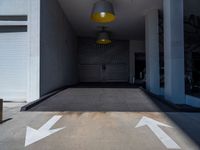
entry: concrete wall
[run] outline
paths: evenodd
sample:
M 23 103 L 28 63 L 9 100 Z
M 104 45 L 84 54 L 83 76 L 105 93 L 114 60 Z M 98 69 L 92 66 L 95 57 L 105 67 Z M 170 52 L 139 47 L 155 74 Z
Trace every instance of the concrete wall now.
M 130 40 L 129 53 L 129 55 L 130 59 L 129 57 L 130 65 L 130 83 L 133 83 L 133 79 L 135 76 L 135 53 L 145 53 L 145 42 L 143 41 Z
M 29 11 L 29 6 L 28 8 L 29 2 L 29 0 L 1 0 L 0 3 L 0 15 L 27 15 Z
M 29 7 L 28 24 L 29 42 L 29 50 L 28 75 L 28 94 L 27 101 L 30 102 L 36 100 L 40 97 L 40 0 L 29 0 Z
M 77 44 L 76 37 L 71 26 L 68 21 L 64 13 L 59 4 L 56 0 L 41 0 L 41 44 L 40 55 L 41 55 L 40 59 L 41 63 L 40 68 L 40 95 L 43 95 L 56 89 L 69 85 L 75 84 L 78 82 L 77 65 Z

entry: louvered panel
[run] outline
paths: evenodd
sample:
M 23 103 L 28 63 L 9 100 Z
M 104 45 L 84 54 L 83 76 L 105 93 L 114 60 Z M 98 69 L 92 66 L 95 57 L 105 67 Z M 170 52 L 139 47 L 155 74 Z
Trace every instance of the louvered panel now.
M 21 15 L 28 14 L 28 8 L 29 0 L 0 0 L 0 15 Z
M 28 39 L 27 32 L 17 32 L 15 33 L 0 33 L 0 95 L 4 100 L 23 101 L 26 99 L 27 93 L 27 76 L 28 56 Z

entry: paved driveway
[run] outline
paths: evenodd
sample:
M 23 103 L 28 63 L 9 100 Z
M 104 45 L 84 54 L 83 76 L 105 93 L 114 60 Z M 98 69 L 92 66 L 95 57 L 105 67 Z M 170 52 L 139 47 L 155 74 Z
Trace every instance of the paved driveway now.
M 183 150 L 200 150 L 200 125 L 199 127 L 200 114 L 186 113 L 174 113 L 140 112 L 138 113 L 128 112 L 63 112 L 21 112 L 12 120 L 0 125 L 0 150 L 165 150 L 169 149 L 162 143 L 162 137 L 158 138 L 154 132 L 147 126 L 142 126 L 138 128 L 135 128 L 144 115 L 145 116 L 170 126 L 170 127 L 159 126 L 160 129 L 166 134 Z M 31 145 L 25 145 L 26 130 L 28 126 L 36 130 L 36 135 L 38 130 L 38 136 L 42 135 L 46 135 L 46 133 L 37 129 L 39 129 L 43 126 L 48 124 L 50 119 L 56 115 L 61 115 L 62 117 L 49 129 L 56 129 L 66 127 L 61 130 L 45 137 L 34 142 L 34 133 L 28 135 L 33 143 L 28 143 Z
M 12 120 L 6 122 L 0 125 L 0 150 L 166 150 L 171 149 L 194 150 L 200 150 L 200 113 L 190 113 L 178 112 L 150 98 L 138 89 L 70 89 L 65 91 L 64 91 L 44 102 L 40 106 L 34 107 L 34 111 L 22 112 L 15 113 Z M 95 100 L 99 100 L 98 105 L 89 103 Z M 71 111 L 56 111 L 60 108 L 63 108 L 63 110 L 67 110 L 71 109 Z M 88 111 L 82 111 L 84 110 L 91 109 L 91 106 L 95 106 L 95 109 Z M 55 101 L 63 103 L 58 105 Z M 119 110 L 121 111 L 111 111 L 111 109 Z M 83 101 L 89 104 L 88 105 L 84 105 Z M 103 111 L 95 111 L 97 108 Z M 69 107 L 67 104 L 74 104 Z M 124 107 L 119 107 L 121 103 Z M 81 108 L 82 112 L 77 110 Z M 79 106 L 84 106 L 83 109 Z M 131 95 L 133 91 L 135 94 Z M 72 103 L 74 99 L 76 102 Z M 109 104 L 108 107 L 104 105 Z M 110 104 L 117 104 L 113 106 Z M 127 111 L 128 109 L 132 111 Z

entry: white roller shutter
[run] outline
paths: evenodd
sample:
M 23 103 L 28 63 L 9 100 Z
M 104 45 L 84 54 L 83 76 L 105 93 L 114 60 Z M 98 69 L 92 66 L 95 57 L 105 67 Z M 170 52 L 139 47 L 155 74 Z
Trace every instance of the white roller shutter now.
M 25 101 L 27 97 L 27 76 L 28 56 L 28 33 L 26 32 L 16 32 L 6 33 L 0 32 L 0 98 L 3 98 L 4 100 L 15 101 Z

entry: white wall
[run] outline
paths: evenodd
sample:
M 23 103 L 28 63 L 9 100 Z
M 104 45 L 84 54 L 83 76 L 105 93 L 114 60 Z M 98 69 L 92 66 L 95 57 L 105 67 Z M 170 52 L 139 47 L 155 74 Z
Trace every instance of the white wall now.
M 28 34 L 25 32 L 4 32 L 6 33 L 0 32 L 0 97 L 4 99 L 4 100 L 13 101 L 25 101 L 27 97 L 27 75 L 28 53 L 27 48 L 28 50 L 28 41 L 27 43 Z
M 5 49 L 0 52 L 1 57 L 8 56 L 8 58 L 4 61 L 6 68 L 8 74 L 13 74 L 13 78 L 4 77 L 0 75 L 0 80 L 7 80 L 6 86 L 11 86 L 13 91 L 21 91 L 19 92 L 11 92 L 10 90 L 6 90 L 5 95 L 0 94 L 0 98 L 3 95 L 4 100 L 17 101 L 25 101 L 23 100 L 30 101 L 35 100 L 39 98 L 39 50 L 40 52 L 39 45 L 39 26 L 40 16 L 39 18 L 40 10 L 40 0 L 0 0 L 0 15 L 3 16 L 9 16 L 9 15 L 13 16 L 24 15 L 28 16 L 28 21 L 0 21 L 0 25 L 27 25 L 27 32 L 0 33 L 2 37 L 8 37 L 6 42 L 11 43 L 6 46 L 0 45 L 0 49 Z M 12 56 L 13 55 L 17 56 L 13 58 L 20 58 L 22 59 L 15 62 L 19 62 L 22 71 L 19 70 L 19 67 L 16 67 L 17 63 L 11 61 L 14 59 L 11 60 Z M 21 89 L 19 84 L 23 82 L 25 84 Z M 9 50 L 12 50 L 12 54 L 9 55 Z M 19 47 L 14 48 L 17 43 Z M 13 49 L 10 48 L 11 44 L 13 45 Z M 3 65 L 1 62 L 1 68 Z M 1 88 L 5 89 L 5 86 Z M 24 50 L 24 52 L 21 51 Z M 9 59 L 10 63 L 8 61 Z
M 28 21 L 22 21 L 10 22 L 0 21 L 0 23 L 11 25 L 16 24 L 27 25 L 26 37 L 24 36 L 26 40 L 22 45 L 27 45 L 26 57 L 23 57 L 25 67 L 22 68 L 23 72 L 20 77 L 13 78 L 13 84 L 17 82 L 23 80 L 27 86 L 23 86 L 23 90 L 24 94 L 17 94 L 13 92 L 6 90 L 8 96 L 3 96 L 4 99 L 14 101 L 23 101 L 25 100 L 29 102 L 37 99 L 41 96 L 51 91 L 64 86 L 73 84 L 77 83 L 78 79 L 77 68 L 77 50 L 76 37 L 60 6 L 56 0 L 0 0 L 0 15 L 28 15 Z M 7 63 L 7 67 L 10 71 L 10 73 L 16 74 L 18 73 L 14 73 L 13 66 Z M 4 78 L 0 75 L 0 80 L 9 80 L 8 77 Z M 19 90 L 19 86 L 18 88 L 13 85 L 13 89 Z M 8 98 L 9 95 L 14 98 Z M 18 52 L 14 52 L 17 56 Z M 42 9 L 40 12 L 40 7 Z M 18 40 L 16 36 L 16 41 Z M 1 56 L 2 51 L 0 51 Z
M 29 10 L 29 0 L 0 0 L 0 15 L 24 15 L 28 14 Z
M 133 83 L 133 79 L 135 76 L 135 53 L 141 53 L 141 52 L 145 53 L 145 42 L 143 41 L 130 40 L 129 52 L 130 62 L 130 83 Z
M 41 3 L 41 55 L 40 59 L 41 63 L 40 74 L 40 94 L 41 96 L 48 93 L 52 91 L 69 85 L 76 84 L 78 81 L 78 76 L 77 69 L 78 63 L 77 58 L 77 45 L 76 36 L 72 28 L 59 4 L 56 0 L 42 0 Z

